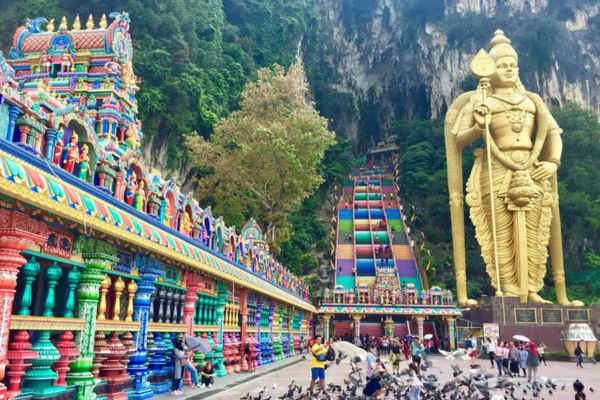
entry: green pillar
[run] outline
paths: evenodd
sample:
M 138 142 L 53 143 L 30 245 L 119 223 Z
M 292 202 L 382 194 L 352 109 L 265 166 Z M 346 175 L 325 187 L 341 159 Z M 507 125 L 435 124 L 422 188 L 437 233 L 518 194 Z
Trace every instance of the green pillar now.
M 22 267 L 22 271 L 25 277 L 25 286 L 21 302 L 21 307 L 17 314 L 20 315 L 27 316 L 31 315 L 30 312 L 30 307 L 32 303 L 32 285 L 35 280 L 41 269 L 39 262 L 33 257 Z
M 86 325 L 83 331 L 77 333 L 75 338 L 76 346 L 80 351 L 80 356 L 71 364 L 67 379 L 68 385 L 77 385 L 78 400 L 92 400 L 94 396 L 93 389 L 95 384 L 93 376 L 90 371 L 92 367 L 94 354 L 94 337 L 96 322 L 100 283 L 104 280 L 103 270 L 108 266 L 117 262 L 116 251 L 115 247 L 96 239 L 79 236 L 75 242 L 74 254 L 82 254 L 86 267 L 81 276 L 81 281 L 78 288 L 78 298 L 77 317 L 86 319 Z
M 215 370 L 217 377 L 223 377 L 227 375 L 227 371 L 224 367 L 223 342 L 224 310 L 229 292 L 228 291 L 227 284 L 223 282 L 217 282 L 217 295 L 215 311 L 216 313 L 216 323 L 218 327 L 218 334 L 217 338 L 219 343 L 216 347 L 215 358 L 216 365 Z

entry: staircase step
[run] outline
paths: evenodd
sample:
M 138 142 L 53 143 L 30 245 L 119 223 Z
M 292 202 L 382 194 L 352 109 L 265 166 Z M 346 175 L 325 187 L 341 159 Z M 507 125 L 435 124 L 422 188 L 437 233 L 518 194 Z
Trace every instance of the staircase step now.
M 413 258 L 412 254 L 408 245 L 393 245 L 393 251 L 396 258 L 396 259 L 405 260 L 412 260 Z

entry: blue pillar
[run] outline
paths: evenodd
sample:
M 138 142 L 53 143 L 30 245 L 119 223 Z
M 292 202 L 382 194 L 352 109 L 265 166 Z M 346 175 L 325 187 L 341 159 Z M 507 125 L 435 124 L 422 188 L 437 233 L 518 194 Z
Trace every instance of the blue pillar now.
M 147 339 L 149 318 L 151 303 L 150 298 L 155 289 L 153 282 L 157 277 L 161 277 L 164 273 L 161 268 L 161 263 L 156 259 L 150 257 L 142 256 L 138 254 L 135 259 L 135 264 L 139 269 L 141 280 L 138 284 L 138 289 L 134 298 L 134 320 L 140 322 L 140 326 L 139 331 L 134 334 L 134 340 L 136 347 L 136 351 L 130 358 L 130 362 L 127 369 L 128 373 L 133 377 L 133 391 L 130 398 L 134 400 L 143 400 L 153 396 L 154 392 L 148 381 L 149 370 L 146 365 L 148 350 L 148 343 Z
M 50 128 L 46 130 L 46 135 L 47 141 L 46 146 L 45 155 L 46 161 L 47 159 L 49 163 L 52 163 L 54 154 L 55 145 L 56 145 L 59 133 L 57 129 L 52 128 Z
M 14 141 L 13 140 L 15 127 L 15 123 L 17 119 L 22 112 L 20 109 L 15 106 L 11 105 L 9 111 L 9 118 L 8 131 L 6 136 L 6 140 L 10 142 Z

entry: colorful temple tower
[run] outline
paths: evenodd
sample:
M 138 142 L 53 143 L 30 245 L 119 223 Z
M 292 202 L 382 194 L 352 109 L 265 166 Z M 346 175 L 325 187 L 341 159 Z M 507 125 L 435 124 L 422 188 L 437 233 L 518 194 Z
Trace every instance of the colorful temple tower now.
M 0 398 L 73 398 L 86 400 L 98 397 L 109 400 L 145 399 L 168 390 L 173 368 L 170 361 L 171 341 L 177 334 L 201 336 L 212 344 L 212 352 L 195 354 L 196 363 L 214 362 L 219 377 L 246 370 L 245 345 L 262 364 L 299 353 L 289 347 L 299 335 L 310 335 L 311 319 L 316 310 L 310 303 L 307 286 L 272 257 L 255 222 L 251 219 L 240 235 L 187 194 L 182 193 L 175 179 L 166 180 L 146 167 L 140 150 L 143 134 L 137 111 L 138 78 L 133 74 L 133 52 L 127 12 L 103 15 L 97 25 L 91 15 L 83 28 L 78 16 L 70 29 L 64 16 L 57 28 L 53 20 L 38 18 L 17 29 L 8 59 L 0 55 L 0 276 L 0 366 Z M 286 343 L 281 350 L 271 343 Z
M 324 298 L 319 311 L 322 315 L 320 324 L 326 337 L 363 334 L 392 337 L 432 334 L 434 342 L 441 337 L 449 338 L 451 347 L 453 347 L 455 317 L 462 314 L 456 308 L 452 292 L 435 285 L 424 287 L 421 271 L 417 266 L 409 229 L 398 196 L 399 181 L 396 167 L 398 163 L 399 149 L 395 144 L 382 142 L 370 150 L 357 165 L 356 169 L 346 181 L 337 206 L 335 220 L 337 224 L 333 288 L 325 290 Z

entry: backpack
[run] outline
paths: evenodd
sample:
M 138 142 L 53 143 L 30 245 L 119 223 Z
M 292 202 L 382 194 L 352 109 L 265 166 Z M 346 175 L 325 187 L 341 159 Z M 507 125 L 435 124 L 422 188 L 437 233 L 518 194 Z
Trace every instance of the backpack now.
M 326 358 L 327 361 L 334 361 L 336 356 L 335 354 L 335 350 L 331 348 L 330 347 L 327 351 Z

